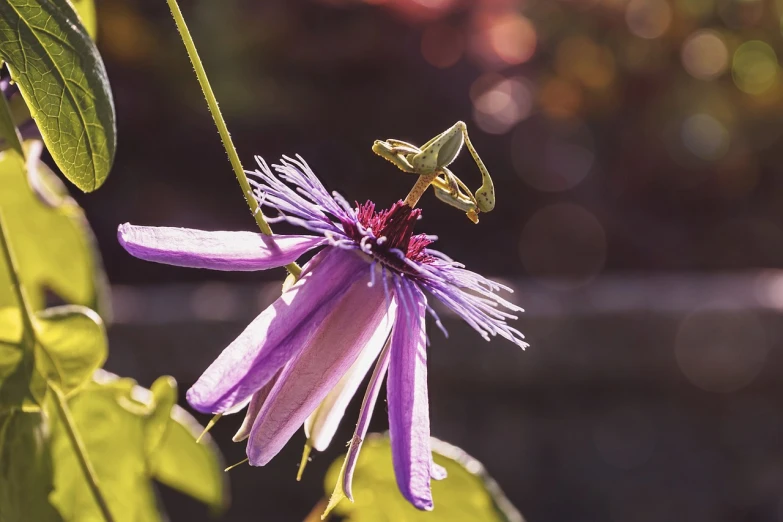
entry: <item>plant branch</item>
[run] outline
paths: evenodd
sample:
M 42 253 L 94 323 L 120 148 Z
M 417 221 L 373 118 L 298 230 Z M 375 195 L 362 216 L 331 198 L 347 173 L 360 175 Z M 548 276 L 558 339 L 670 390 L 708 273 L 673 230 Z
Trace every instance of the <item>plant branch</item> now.
M 272 230 L 262 214 L 260 207 L 254 196 L 224 120 L 221 113 L 216 99 L 188 28 L 176 0 L 166 0 L 173 16 L 182 40 L 194 69 L 226 152 L 249 207 L 261 232 L 267 235 L 272 235 Z M 297 277 L 301 274 L 301 268 L 295 263 L 291 263 L 285 266 L 289 273 Z

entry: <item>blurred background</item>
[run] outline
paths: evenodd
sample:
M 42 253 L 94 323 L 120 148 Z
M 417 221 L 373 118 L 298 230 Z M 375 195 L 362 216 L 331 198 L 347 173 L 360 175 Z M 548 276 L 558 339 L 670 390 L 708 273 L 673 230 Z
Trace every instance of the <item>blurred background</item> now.
M 768 0 L 200 0 L 181 3 L 245 167 L 252 168 L 255 153 L 273 161 L 285 154 L 301 153 L 328 188 L 355 200 L 388 205 L 405 195 L 414 180 L 370 152 L 373 139 L 397 138 L 420 144 L 462 119 L 495 181 L 498 207 L 474 226 L 459 212 L 425 195 L 420 230 L 441 237 L 436 247 L 477 271 L 515 287 L 513 300 L 528 310 L 518 323 L 532 345 L 525 353 L 501 339 L 488 344 L 455 318 L 444 317 L 450 340 L 431 327 L 430 380 L 433 435 L 460 446 L 480 460 L 530 522 L 783 521 L 783 271 L 783 86 L 781 70 L 783 2 Z M 150 384 L 158 374 L 172 374 L 185 390 L 243 327 L 278 295 L 284 272 L 230 274 L 173 268 L 139 261 L 124 253 L 114 237 L 119 223 L 232 230 L 255 229 L 164 1 L 99 0 L 99 40 L 117 105 L 119 146 L 112 175 L 98 194 L 76 194 L 95 230 L 113 288 L 115 312 L 108 369 Z M 352 434 L 358 397 L 328 453 L 316 455 L 300 484 L 294 480 L 304 436 L 299 434 L 267 468 L 239 467 L 231 472 L 233 505 L 222 521 L 301 521 L 323 494 L 323 472 Z M 213 432 L 230 464 L 244 458 L 244 445 L 229 442 L 242 418 L 224 418 Z M 201 505 L 163 490 L 172 520 L 211 520 Z M 480 184 L 478 171 L 466 153 L 451 169 L 473 190 Z M 372 428 L 388 428 L 381 405 Z

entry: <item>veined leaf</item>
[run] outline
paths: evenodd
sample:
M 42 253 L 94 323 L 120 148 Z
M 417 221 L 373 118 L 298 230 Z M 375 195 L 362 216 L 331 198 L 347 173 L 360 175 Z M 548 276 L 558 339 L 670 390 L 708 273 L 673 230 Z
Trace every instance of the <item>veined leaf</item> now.
M 222 471 L 222 460 L 215 446 L 210 442 L 198 444 L 194 441 L 202 429 L 192 417 L 176 405 L 176 384 L 171 377 L 162 377 L 154 383 L 152 392 L 136 385 L 135 381 L 99 371 L 91 382 L 69 401 L 71 413 L 82 436 L 109 506 L 117 522 L 158 521 L 162 518 L 158 512 L 151 480 L 154 478 L 215 508 L 221 508 L 225 505 L 224 489 L 227 476 Z M 55 458 L 55 492 L 50 498 L 66 521 L 102 521 L 98 508 L 78 467 L 62 426 L 57 423 L 53 431 L 53 454 Z
M 144 454 L 144 424 L 139 417 L 119 405 L 116 387 L 103 387 L 91 382 L 69 401 L 70 410 L 100 484 L 101 491 L 116 522 L 132 522 L 141 521 L 158 522 L 162 520 L 158 511 L 152 484 L 147 476 Z M 67 522 L 103 522 L 103 516 L 90 490 L 62 421 L 58 419 L 53 425 L 52 440 L 52 452 L 55 464 L 54 473 L 55 490 L 49 499 Z
M 35 358 L 37 370 L 47 383 L 55 386 L 66 395 L 72 394 L 90 380 L 95 370 L 101 367 L 106 358 L 108 352 L 106 335 L 100 317 L 93 311 L 85 307 L 73 305 L 68 305 L 48 309 L 36 315 L 36 335 Z
M 40 310 L 45 307 L 45 293 L 48 288 L 68 303 L 84 305 L 96 310 L 105 318 L 110 315 L 105 278 L 92 234 L 81 208 L 68 196 L 62 183 L 39 158 L 42 146 L 40 141 L 26 142 L 28 155 L 27 168 L 18 154 L 10 150 L 0 153 L 0 203 L 20 273 L 20 277 L 33 309 Z M 0 258 L 0 306 L 17 306 L 10 286 L 4 261 Z
M 66 177 L 85 192 L 94 191 L 105 181 L 113 161 L 116 145 L 115 113 L 107 76 L 101 57 L 68 0 L 5 0 L 0 3 L 0 55 L 5 61 L 13 79 L 17 82 L 53 158 Z

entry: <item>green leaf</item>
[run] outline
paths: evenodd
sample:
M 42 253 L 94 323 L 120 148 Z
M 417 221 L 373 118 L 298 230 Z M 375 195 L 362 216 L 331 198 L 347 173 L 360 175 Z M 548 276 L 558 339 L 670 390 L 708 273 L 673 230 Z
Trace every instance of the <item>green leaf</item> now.
M 214 512 L 221 512 L 226 506 L 227 495 L 225 489 L 227 476 L 223 471 L 224 466 L 219 451 L 210 438 L 205 438 L 199 443 L 195 442 L 204 429 L 190 414 L 176 404 L 177 398 L 177 383 L 171 376 L 162 376 L 155 381 L 151 387 L 154 409 L 147 419 L 147 459 L 151 476 L 165 485 L 182 492 L 210 506 Z
M 92 234 L 81 209 L 73 199 L 68 196 L 62 183 L 40 159 L 41 142 L 28 142 L 27 170 L 20 156 L 11 150 L 0 154 L 0 207 L 3 211 L 10 242 L 20 271 L 19 275 L 34 310 L 44 309 L 46 289 L 51 290 L 66 302 L 84 305 L 96 310 L 104 317 L 110 316 L 105 278 Z M 4 261 L 0 255 L 0 306 L 18 306 L 11 288 Z
M 17 308 L 8 307 L 0 308 L 0 389 L 2 389 L 3 382 L 12 374 L 21 360 L 23 355 L 23 349 L 21 345 L 23 330 L 20 313 Z
M 208 505 L 215 511 L 221 511 L 225 506 L 223 462 L 214 456 L 219 454 L 211 439 L 203 439 L 200 444 L 195 441 L 204 429 L 194 418 L 176 404 L 177 398 L 177 383 L 172 377 L 164 376 L 157 379 L 151 387 L 152 398 L 155 405 L 154 411 L 147 418 L 147 457 L 152 477 L 164 484 L 180 491 Z
M 146 474 L 146 462 L 142 457 L 144 453 L 144 424 L 139 417 L 119 405 L 115 389 L 102 387 L 91 383 L 69 401 L 70 409 L 100 483 L 100 489 L 116 521 L 160 521 L 153 488 Z M 78 463 L 76 455 L 61 420 L 53 425 L 52 450 L 55 463 L 54 492 L 51 496 L 51 501 L 66 521 L 103 522 L 103 518 Z
M 226 483 L 223 462 L 213 442 L 205 438 L 198 444 L 196 440 L 203 430 L 202 426 L 182 408 L 174 406 L 170 413 L 167 430 L 157 450 L 148 456 L 151 474 L 155 479 L 168 486 L 192 497 L 211 507 L 213 512 L 220 512 L 224 510 L 227 502 Z
M 41 376 L 51 385 L 56 385 L 59 390 L 68 395 L 73 393 L 90 380 L 95 370 L 101 367 L 106 358 L 108 351 L 106 336 L 102 321 L 96 313 L 85 307 L 73 305 L 68 305 L 48 309 L 37 314 L 35 355 L 36 367 Z
M 90 380 L 95 370 L 101 366 L 107 356 L 107 339 L 101 320 L 93 311 L 81 306 L 67 305 L 37 313 L 35 318 L 36 342 L 34 346 L 24 346 L 21 316 L 19 308 L 8 307 L 0 308 L 0 413 L 12 408 L 26 407 L 25 402 L 39 404 L 43 402 L 47 386 L 55 385 L 65 395 L 73 393 Z
M 0 415 L 0 519 L 4 522 L 62 522 L 62 518 L 47 499 L 53 488 L 52 473 L 52 463 L 49 445 L 49 427 L 45 416 L 42 412 L 30 413 L 17 410 Z
M 226 476 L 222 471 L 222 460 L 214 445 L 195 444 L 195 438 L 201 429 L 192 417 L 176 406 L 176 384 L 171 377 L 161 377 L 153 386 L 153 392 L 138 386 L 133 380 L 118 377 L 100 370 L 94 380 L 69 400 L 71 413 L 81 434 L 101 485 L 101 489 L 117 522 L 161 521 L 157 506 L 151 479 L 155 478 L 214 507 L 222 507 L 224 503 L 224 483 Z M 50 498 L 66 521 L 102 522 L 100 512 L 77 465 L 76 459 L 62 426 L 56 423 L 53 429 L 53 454 L 55 458 L 55 492 Z
M 372 434 L 364 441 L 353 477 L 353 493 L 355 504 L 343 499 L 334 510 L 351 522 L 412 522 L 421 521 L 432 522 L 479 521 L 486 522 L 524 522 L 523 517 L 507 500 L 498 486 L 487 474 L 482 465 L 460 449 L 434 438 L 431 439 L 434 461 L 445 468 L 449 475 L 444 480 L 432 481 L 432 490 L 435 506 L 433 511 L 427 512 L 417 510 L 407 502 L 398 490 L 393 470 L 391 449 L 388 437 Z M 342 468 L 344 458 L 338 458 L 330 467 L 325 480 L 325 490 L 327 495 L 331 494 Z
M 77 13 L 82 24 L 92 39 L 95 40 L 97 36 L 97 19 L 94 1 L 92 0 L 70 0 Z
M 20 309 L 11 307 L 0 308 L 0 415 L 7 413 L 11 410 L 21 409 L 28 402 L 34 402 L 31 396 L 31 385 L 34 368 L 33 355 L 31 350 L 26 351 L 23 342 L 23 330 Z M 35 392 L 41 399 L 45 394 L 45 390 L 39 389 Z
M 105 181 L 113 161 L 116 145 L 116 136 L 114 106 L 104 65 L 94 43 L 82 26 L 74 10 L 67 0 L 5 0 L 0 3 L 0 56 L 5 60 L 12 78 L 18 82 L 21 93 L 28 105 L 52 157 L 67 178 L 83 191 L 88 192 L 95 190 Z

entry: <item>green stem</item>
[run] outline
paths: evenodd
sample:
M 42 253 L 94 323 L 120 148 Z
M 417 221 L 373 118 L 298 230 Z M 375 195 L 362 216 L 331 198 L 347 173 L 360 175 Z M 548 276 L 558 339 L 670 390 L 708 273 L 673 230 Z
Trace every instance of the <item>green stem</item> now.
M 0 248 L 11 280 L 12 286 L 21 310 L 25 337 L 34 340 L 35 336 L 35 332 L 32 318 L 33 314 L 20 280 L 17 266 L 8 241 L 8 234 L 5 228 L 2 210 L 0 210 Z
M 93 495 L 106 522 L 115 522 L 112 516 L 107 503 L 100 489 L 97 476 L 91 462 L 88 457 L 86 448 L 76 428 L 75 422 L 72 417 L 65 396 L 59 389 L 54 386 L 50 385 L 56 400 L 55 401 L 67 433 L 77 456 L 77 458 Z
M 265 220 L 257 201 L 254 196 L 220 110 L 194 43 L 176 0 L 167 0 L 168 4 L 196 74 L 226 152 L 249 207 L 261 232 L 267 235 L 272 235 L 272 231 L 269 225 Z M 295 263 L 291 263 L 285 266 L 289 272 L 296 277 L 300 276 L 301 268 Z

